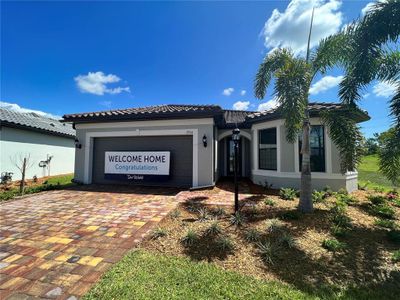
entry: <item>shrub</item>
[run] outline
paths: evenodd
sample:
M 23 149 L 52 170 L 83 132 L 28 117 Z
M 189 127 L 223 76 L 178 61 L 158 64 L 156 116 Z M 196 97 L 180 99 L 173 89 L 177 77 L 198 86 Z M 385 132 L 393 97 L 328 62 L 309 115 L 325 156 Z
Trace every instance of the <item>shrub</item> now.
M 396 243 L 396 244 L 400 244 L 400 230 L 392 230 L 388 232 L 387 231 L 387 236 L 390 241 Z
M 267 198 L 269 197 L 265 198 L 263 202 L 264 202 L 265 205 L 271 206 L 275 206 L 276 203 L 275 202 L 272 198 Z
M 212 214 L 217 217 L 221 217 L 225 215 L 226 215 L 226 211 L 221 207 L 218 207 L 212 211 Z
M 279 194 L 281 198 L 281 199 L 286 200 L 290 200 L 290 201 L 295 199 L 296 195 L 296 191 L 294 189 L 290 188 L 281 188 Z
M 205 233 L 208 235 L 212 235 L 214 236 L 220 234 L 222 231 L 222 229 L 218 223 L 219 222 L 214 222 L 206 229 Z
M 323 190 L 325 192 L 325 196 L 326 198 L 334 195 L 334 193 L 330 186 L 325 186 Z
M 319 203 L 323 202 L 326 198 L 325 193 L 324 191 L 320 191 L 314 190 L 312 194 L 312 199 L 313 203 Z
M 329 251 L 334 252 L 342 250 L 346 247 L 346 244 L 341 242 L 336 239 L 325 239 L 322 243 L 322 247 L 328 250 Z
M 335 225 L 343 228 L 347 228 L 351 227 L 351 219 L 346 214 L 342 213 L 337 213 L 332 216 L 332 221 Z
M 280 244 L 281 244 L 289 248 L 294 248 L 296 245 L 296 241 L 291 234 L 287 233 L 284 233 L 280 238 L 279 240 Z
M 395 216 L 395 210 L 391 207 L 386 204 L 382 204 L 380 205 L 376 205 L 371 208 L 371 212 L 374 214 L 383 218 L 389 219 L 393 219 Z
M 392 255 L 392 261 L 395 262 L 400 262 L 400 250 L 396 250 Z
M 342 195 L 348 195 L 348 191 L 346 189 L 342 188 L 338 190 L 337 193 L 337 194 Z
M 377 186 L 373 188 L 374 191 L 378 193 L 383 193 L 384 192 L 384 188 L 383 187 L 379 187 Z
M 245 221 L 246 223 L 246 219 L 243 215 L 243 214 L 238 211 L 233 214 L 230 219 L 230 223 L 231 225 L 240 226 L 244 225 Z
M 385 196 L 381 195 L 368 195 L 367 198 L 373 205 L 379 205 L 384 204 L 386 203 L 386 199 Z
M 390 229 L 395 229 L 397 228 L 396 223 L 392 220 L 380 219 L 376 219 L 378 220 L 375 220 L 374 224 L 377 226 Z
M 203 222 L 209 219 L 210 217 L 208 210 L 205 208 L 202 207 L 197 210 L 198 216 L 198 220 L 202 222 Z
M 152 232 L 151 237 L 153 239 L 157 239 L 161 237 L 163 237 L 167 235 L 167 231 L 164 229 L 160 227 L 158 227 Z
M 346 235 L 347 231 L 347 229 L 338 225 L 336 225 L 336 224 L 332 226 L 331 231 L 332 234 L 337 237 L 342 237 Z
M 221 237 L 217 239 L 216 243 L 219 250 L 226 252 L 227 251 L 232 251 L 235 247 L 233 242 L 230 238 L 225 236 L 221 236 Z
M 258 248 L 258 251 L 261 257 L 261 258 L 265 263 L 273 265 L 274 255 L 274 253 L 272 245 L 267 240 L 266 242 L 257 244 Z
M 400 199 L 397 199 L 393 201 L 393 205 L 399 207 L 400 207 Z
M 257 230 L 252 228 L 252 229 L 247 230 L 245 233 L 245 240 L 248 242 L 258 242 L 261 236 L 261 235 Z
M 351 195 L 347 194 L 337 194 L 336 197 L 337 201 L 344 203 L 348 205 L 351 205 L 357 203 L 357 202 L 356 198 Z
M 282 230 L 284 227 L 284 225 L 282 221 L 276 218 L 275 218 L 267 221 L 267 231 L 271 233 L 273 233 Z
M 293 210 L 285 212 L 280 215 L 280 218 L 284 220 L 296 220 L 300 219 L 301 215 L 301 213 L 295 210 Z
M 386 196 L 388 201 L 393 201 L 400 200 L 398 194 L 393 192 L 388 192 Z
M 175 219 L 179 218 L 181 216 L 181 212 L 177 209 L 176 209 L 172 211 L 169 216 L 171 217 L 169 218 Z
M 187 247 L 190 246 L 191 246 L 198 240 L 198 236 L 196 232 L 191 229 L 189 229 L 185 236 L 181 239 L 182 244 Z

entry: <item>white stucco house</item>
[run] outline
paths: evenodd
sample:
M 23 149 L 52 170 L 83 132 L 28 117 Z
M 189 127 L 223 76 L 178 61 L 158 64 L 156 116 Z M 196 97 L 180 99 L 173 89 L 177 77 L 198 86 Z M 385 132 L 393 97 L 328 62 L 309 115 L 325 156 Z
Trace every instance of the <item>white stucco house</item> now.
M 148 107 L 73 114 L 64 116 L 64 121 L 73 123 L 76 129 L 77 143 L 75 166 L 75 180 L 83 183 L 156 185 L 198 188 L 214 185 L 219 178 L 232 176 L 234 151 L 232 136 L 232 129 L 238 127 L 241 133 L 239 152 L 239 172 L 241 177 L 246 177 L 258 184 L 272 184 L 273 188 L 288 187 L 299 188 L 301 171 L 300 139 L 290 144 L 286 139 L 286 131 L 283 117 L 278 108 L 259 112 L 225 110 L 216 105 L 161 105 Z M 322 111 L 346 109 L 337 103 L 320 103 L 309 103 L 309 109 L 311 120 L 311 164 L 313 189 L 321 189 L 326 186 L 336 189 L 344 188 L 350 191 L 357 189 L 357 171 L 351 171 L 342 174 L 340 168 L 340 153 L 329 134 L 329 130 L 320 119 Z M 354 117 L 356 122 L 362 122 L 369 119 L 368 113 L 360 110 Z
M 42 116 L 35 113 L 24 113 L 11 110 L 4 108 L 0 108 L 0 173 L 9 172 L 13 173 L 12 180 L 17 180 L 21 179 L 21 173 L 13 162 L 19 161 L 21 157 L 29 156 L 30 169 L 27 169 L 26 178 L 30 179 L 34 176 L 40 177 L 71 173 L 74 171 L 75 149 L 74 138 L 75 140 L 75 131 L 70 124 L 62 123 L 58 120 Z

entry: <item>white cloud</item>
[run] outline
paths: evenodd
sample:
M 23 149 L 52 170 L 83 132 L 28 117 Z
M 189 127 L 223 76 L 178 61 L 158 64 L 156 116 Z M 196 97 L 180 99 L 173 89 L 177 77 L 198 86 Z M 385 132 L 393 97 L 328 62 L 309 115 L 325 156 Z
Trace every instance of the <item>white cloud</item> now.
M 373 86 L 373 92 L 376 96 L 381 97 L 389 98 L 389 97 L 393 96 L 396 91 L 396 85 L 392 83 L 388 82 L 379 82 Z
M 370 9 L 375 3 L 376 2 L 369 2 L 361 11 L 361 15 L 364 16 Z
M 279 104 L 276 98 L 274 98 L 266 102 L 259 104 L 257 111 L 263 111 L 271 109 L 276 108 Z
M 247 110 L 250 104 L 250 101 L 238 101 L 233 104 L 233 109 L 236 110 Z
M 246 90 L 241 90 L 240 95 L 242 96 L 246 95 Z
M 265 39 L 265 46 L 269 48 L 290 47 L 296 54 L 306 50 L 310 23 L 312 10 L 315 6 L 314 19 L 311 40 L 311 47 L 315 46 L 323 38 L 335 33 L 340 29 L 342 22 L 342 14 L 339 10 L 341 4 L 341 0 L 292 0 L 289 4 L 284 12 L 280 12 L 278 9 L 274 9 L 271 16 L 267 21 L 264 26 L 262 33 Z
M 55 115 L 48 113 L 42 111 L 25 108 L 22 107 L 15 103 L 11 103 L 2 101 L 0 101 L 0 106 L 1 108 L 5 108 L 16 112 L 27 114 L 34 114 L 45 117 L 53 119 L 60 119 L 63 117 L 56 115 Z
M 313 84 L 310 89 L 309 92 L 310 94 L 315 95 L 322 92 L 327 90 L 336 86 L 342 81 L 343 77 L 342 75 L 336 77 L 332 76 L 326 76 L 321 79 Z
M 99 103 L 99 104 L 108 108 L 110 108 L 112 104 L 112 101 L 102 101 L 100 102 Z
M 234 91 L 234 88 L 230 88 L 232 87 L 228 88 L 227 88 L 223 90 L 222 95 L 226 96 L 230 96 Z
M 365 99 L 369 97 L 370 95 L 370 93 L 367 93 L 363 95 L 364 100 Z
M 74 79 L 79 89 L 83 93 L 88 93 L 97 95 L 112 94 L 118 94 L 122 92 L 130 92 L 130 87 L 122 87 L 108 88 L 107 84 L 117 83 L 121 80 L 118 76 L 111 74 L 105 75 L 103 72 L 99 71 L 97 72 L 90 72 L 86 75 L 79 75 L 76 77 Z

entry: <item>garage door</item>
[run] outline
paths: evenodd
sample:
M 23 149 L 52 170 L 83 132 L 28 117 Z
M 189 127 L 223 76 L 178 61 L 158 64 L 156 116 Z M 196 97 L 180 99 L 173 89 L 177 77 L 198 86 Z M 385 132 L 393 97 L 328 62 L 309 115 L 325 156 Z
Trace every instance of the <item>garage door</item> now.
M 94 139 L 93 158 L 93 167 L 92 182 L 102 184 L 128 184 L 172 186 L 177 187 L 191 187 L 192 183 L 193 149 L 192 136 L 151 136 L 147 137 L 144 136 L 140 137 L 107 137 Z M 170 176 L 162 181 L 156 180 L 152 181 L 125 181 L 105 179 L 104 169 L 105 165 L 105 151 L 170 151 Z

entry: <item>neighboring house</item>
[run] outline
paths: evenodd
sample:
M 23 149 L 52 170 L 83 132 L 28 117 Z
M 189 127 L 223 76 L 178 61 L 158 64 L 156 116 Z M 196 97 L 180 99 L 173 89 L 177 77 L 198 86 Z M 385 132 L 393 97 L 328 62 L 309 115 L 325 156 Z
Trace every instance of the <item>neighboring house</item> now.
M 29 161 L 30 168 L 26 170 L 26 178 L 29 179 L 35 176 L 40 177 L 61 174 L 73 173 L 74 168 L 75 146 L 74 142 L 75 136 L 75 131 L 70 124 L 62 123 L 58 120 L 49 118 L 33 113 L 23 113 L 10 110 L 0 107 L 0 172 L 13 172 L 12 180 L 17 180 L 21 179 L 21 171 L 14 165 L 14 161 L 20 164 L 21 160 L 24 156 L 30 156 Z
M 239 171 L 242 177 L 247 177 L 257 184 L 273 184 L 273 188 L 288 187 L 300 188 L 300 166 L 299 141 L 294 144 L 286 142 L 284 121 L 278 109 L 258 112 L 224 110 L 214 105 L 162 105 L 158 106 L 65 115 L 65 121 L 74 123 L 80 148 L 76 149 L 75 172 L 75 180 L 85 183 L 118 184 L 124 183 L 189 187 L 193 188 L 213 185 L 221 176 L 231 176 L 233 172 L 233 143 L 231 139 L 232 129 L 238 126 L 241 131 Z M 357 189 L 357 172 L 340 173 L 340 161 L 338 149 L 331 141 L 327 129 L 321 123 L 319 116 L 321 111 L 341 109 L 341 105 L 334 103 L 309 103 L 311 119 L 311 159 L 313 188 L 320 189 L 328 185 L 335 189 L 344 188 L 350 191 Z M 367 121 L 369 117 L 366 112 L 360 110 L 356 117 L 357 122 Z

